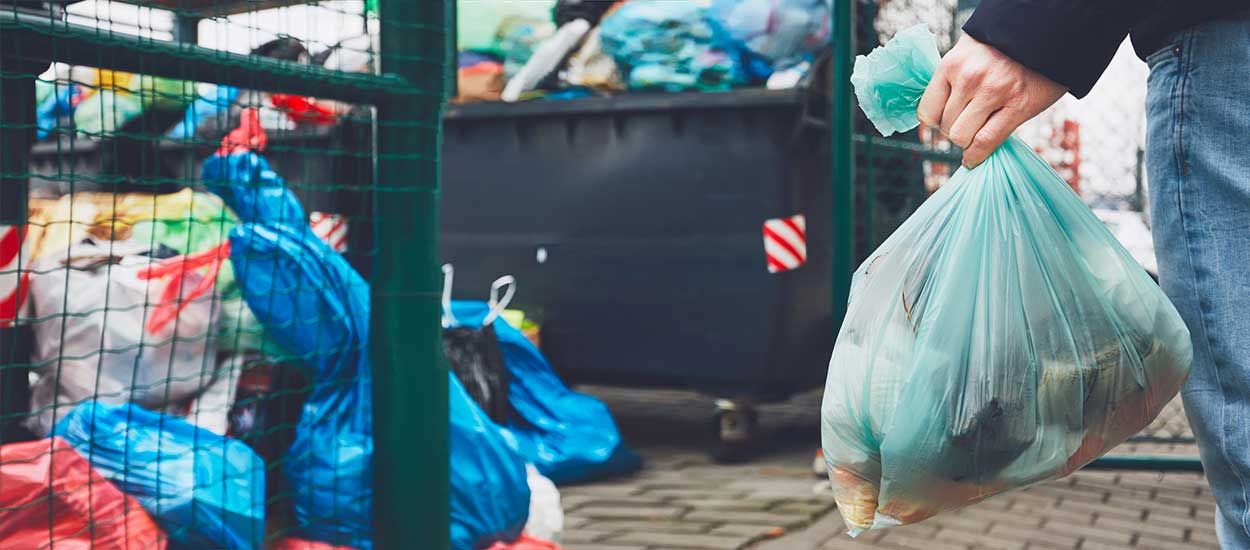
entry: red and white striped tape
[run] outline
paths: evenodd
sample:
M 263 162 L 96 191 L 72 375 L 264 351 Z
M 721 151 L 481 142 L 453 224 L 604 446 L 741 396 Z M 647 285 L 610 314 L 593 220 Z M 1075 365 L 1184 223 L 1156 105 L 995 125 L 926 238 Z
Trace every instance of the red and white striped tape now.
M 348 222 L 346 217 L 340 214 L 317 212 L 310 212 L 310 224 L 315 235 L 337 252 L 346 253 L 348 245 Z
M 18 315 L 27 292 L 29 277 L 29 273 L 21 268 L 24 231 L 19 226 L 5 225 L 0 225 L 0 327 L 10 327 Z
M 805 215 L 799 214 L 790 217 L 766 220 L 763 225 L 763 236 L 768 272 L 775 273 L 793 270 L 805 264 L 807 259 Z

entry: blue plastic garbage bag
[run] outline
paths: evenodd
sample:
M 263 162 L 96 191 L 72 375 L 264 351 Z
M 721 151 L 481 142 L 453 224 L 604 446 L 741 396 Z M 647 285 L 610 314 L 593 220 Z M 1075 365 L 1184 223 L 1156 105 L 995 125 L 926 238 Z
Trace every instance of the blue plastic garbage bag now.
M 308 229 L 307 219 L 298 199 L 285 186 L 284 181 L 272 168 L 263 156 L 250 152 L 238 152 L 231 154 L 215 154 L 206 161 L 201 171 L 201 181 L 213 192 L 220 196 L 242 222 L 255 222 L 269 224 L 286 225 L 300 229 Z
M 714 21 L 707 10 L 693 2 L 676 2 L 669 0 L 632 0 L 605 17 L 599 28 L 603 51 L 615 60 L 630 88 L 637 89 L 655 88 L 667 91 L 699 90 L 706 91 L 724 91 L 744 81 L 739 49 Z
M 451 546 L 457 550 L 474 550 L 487 547 L 498 541 L 513 541 L 519 536 L 528 518 L 530 494 L 525 466 L 526 462 L 515 449 L 516 442 L 511 433 L 494 423 L 472 399 L 456 377 L 449 373 L 451 505 Z
M 711 12 L 714 19 L 736 43 L 749 52 L 764 59 L 772 68 L 781 69 L 793 66 L 828 44 L 831 31 L 831 0 L 714 0 Z
M 238 96 L 238 88 L 229 86 L 209 84 L 201 84 L 195 99 L 191 105 L 187 107 L 182 120 L 169 131 L 166 137 L 173 139 L 194 139 L 198 129 L 205 121 L 221 116 L 229 110 L 232 103 Z
M 231 258 L 239 286 L 248 305 L 276 342 L 301 360 L 309 370 L 313 389 L 303 407 L 293 443 L 284 459 L 285 485 L 293 495 L 298 537 L 364 549 L 371 548 L 372 452 L 371 370 L 368 352 L 370 301 L 368 285 L 345 259 L 316 237 L 309 228 L 301 205 L 263 158 L 249 151 L 216 156 L 205 163 L 202 176 L 244 222 L 231 231 Z
M 182 419 L 152 412 L 133 404 L 114 405 L 88 400 L 78 405 L 56 425 L 53 434 L 63 438 L 92 463 L 93 468 L 128 494 L 133 495 L 158 522 L 174 542 L 185 547 L 247 549 L 264 547 L 265 464 L 246 444 L 194 426 Z
M 542 354 L 523 334 L 500 317 L 496 319 L 494 326 L 505 364 L 512 376 L 509 392 L 511 405 L 517 417 L 506 426 L 514 434 L 518 451 L 544 475 L 557 483 L 567 483 L 632 472 L 641 466 L 641 458 L 626 446 L 608 408 L 598 398 L 572 391 L 562 382 Z M 480 325 L 490 309 L 485 302 L 456 301 L 451 303 L 453 315 L 460 324 L 476 327 Z

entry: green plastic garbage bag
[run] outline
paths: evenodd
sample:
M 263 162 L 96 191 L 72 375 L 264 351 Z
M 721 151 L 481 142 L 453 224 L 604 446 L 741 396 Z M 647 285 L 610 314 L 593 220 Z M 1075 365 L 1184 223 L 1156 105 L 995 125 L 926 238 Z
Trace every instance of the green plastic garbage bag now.
M 1012 137 L 976 169 L 960 169 L 855 271 L 847 312 L 832 355 L 822 407 L 822 444 L 840 511 L 853 536 L 865 530 L 913 522 L 1010 490 L 1069 474 L 1145 427 L 1179 391 L 1193 358 L 1189 334 L 1178 313 L 1152 280 L 1055 172 L 1024 143 Z M 913 27 L 856 62 L 852 79 L 861 108 L 884 135 L 917 127 L 915 108 L 939 60 L 934 38 L 924 27 Z

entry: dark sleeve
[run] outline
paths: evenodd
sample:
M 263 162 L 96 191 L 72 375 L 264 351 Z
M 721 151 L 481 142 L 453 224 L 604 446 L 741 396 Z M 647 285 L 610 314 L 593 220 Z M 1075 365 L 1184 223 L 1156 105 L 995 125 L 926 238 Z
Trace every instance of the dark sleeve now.
M 964 31 L 977 40 L 990 45 L 1024 65 L 1069 88 L 1070 93 L 1079 98 L 1087 94 L 1106 68 L 1143 8 L 1140 4 L 1151 4 L 1143 0 L 983 0 L 963 27 Z

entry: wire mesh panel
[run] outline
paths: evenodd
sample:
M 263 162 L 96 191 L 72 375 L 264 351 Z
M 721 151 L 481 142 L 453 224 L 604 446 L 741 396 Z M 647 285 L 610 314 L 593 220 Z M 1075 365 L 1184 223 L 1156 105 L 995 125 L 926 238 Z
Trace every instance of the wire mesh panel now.
M 1077 192 L 1148 272 L 1155 274 L 1156 268 L 1145 202 L 1145 181 L 1142 163 L 1145 135 L 1145 92 L 1147 69 L 1126 41 L 1092 93 L 1079 101 L 1069 95 L 1015 132 L 1032 146 Z M 857 192 L 873 195 L 895 187 L 900 178 L 921 178 L 926 192 L 938 190 L 959 165 L 960 151 L 933 128 L 923 128 L 889 140 L 881 138 L 860 118 L 855 126 Z M 976 0 L 906 0 L 880 3 L 857 1 L 859 12 L 858 53 L 865 53 L 903 29 L 925 23 L 938 38 L 939 46 L 945 52 L 961 38 L 960 27 L 980 2 Z M 1149 426 L 1109 458 L 1116 466 L 1199 468 L 1193 440 L 1179 397 Z M 886 196 L 867 201 L 857 195 L 855 212 L 875 228 L 856 242 L 857 259 L 886 238 L 901 219 L 879 214 L 891 204 Z M 1121 461 L 1123 453 L 1139 456 L 1155 454 L 1182 457 L 1167 464 L 1145 460 Z
M 435 247 L 439 116 L 444 90 L 445 43 L 443 2 L 418 6 L 358 1 L 90 0 L 79 2 L 0 2 L 0 168 L 0 548 L 51 546 L 245 548 L 335 545 L 363 549 L 402 539 L 444 546 L 446 534 L 446 374 L 439 361 Z M 400 502 L 419 517 L 398 517 Z

